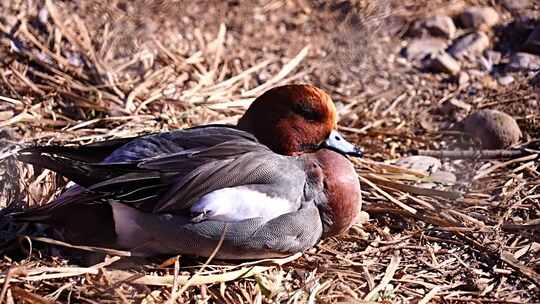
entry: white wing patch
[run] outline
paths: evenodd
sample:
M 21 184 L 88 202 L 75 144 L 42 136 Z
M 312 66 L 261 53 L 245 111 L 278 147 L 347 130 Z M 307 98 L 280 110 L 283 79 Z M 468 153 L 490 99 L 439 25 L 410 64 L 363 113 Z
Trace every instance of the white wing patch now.
M 190 211 L 195 214 L 205 214 L 205 219 L 232 222 L 253 218 L 263 218 L 267 220 L 277 217 L 283 214 L 295 211 L 294 204 L 285 199 L 277 198 L 273 198 L 263 193 L 242 187 L 232 187 L 230 188 L 225 188 L 208 193 L 192 206 Z

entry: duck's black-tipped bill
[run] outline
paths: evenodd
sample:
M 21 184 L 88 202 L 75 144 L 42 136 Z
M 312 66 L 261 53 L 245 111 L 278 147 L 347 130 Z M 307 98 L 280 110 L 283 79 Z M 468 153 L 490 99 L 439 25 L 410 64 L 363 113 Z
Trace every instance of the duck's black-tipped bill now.
M 321 144 L 321 148 L 326 148 L 348 156 L 361 157 L 363 156 L 363 151 L 358 147 L 347 141 L 340 133 L 335 130 L 333 130 L 330 134 L 328 138 Z

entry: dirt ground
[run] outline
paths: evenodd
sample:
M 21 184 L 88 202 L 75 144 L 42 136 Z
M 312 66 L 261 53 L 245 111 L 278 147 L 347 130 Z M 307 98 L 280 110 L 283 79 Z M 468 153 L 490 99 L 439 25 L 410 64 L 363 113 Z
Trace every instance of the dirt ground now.
M 540 161 L 540 75 L 537 68 L 509 69 L 514 54 L 519 52 L 540 21 L 539 1 L 479 0 L 326 1 L 306 0 L 210 1 L 157 0 L 47 1 L 2 1 L 0 7 L 0 207 L 44 204 L 63 191 L 68 181 L 53 173 L 16 163 L 12 156 L 20 146 L 38 143 L 78 144 L 216 122 L 234 124 L 253 99 L 271 87 L 288 83 L 311 83 L 329 92 L 338 107 L 340 132 L 365 149 L 365 160 L 354 160 L 361 181 L 364 211 L 370 216 L 343 236 L 327 239 L 308 252 L 282 260 L 230 263 L 183 257 L 133 261 L 114 254 L 85 268 L 65 253 L 66 244 L 50 244 L 52 240 L 20 237 L 15 243 L 12 236 L 36 233 L 29 227 L 0 222 L 0 303 L 186 303 L 521 303 L 540 303 Z M 405 54 L 417 37 L 414 24 L 431 16 L 448 15 L 458 24 L 456 37 L 468 34 L 458 15 L 473 5 L 492 7 L 500 18 L 485 33 L 490 45 L 479 54 L 460 60 L 460 72 L 453 75 L 427 67 L 425 60 L 413 60 Z M 474 149 L 478 144 L 460 130 L 460 120 L 479 109 L 494 109 L 506 112 L 516 120 L 524 136 L 511 148 L 522 153 L 511 157 L 442 159 L 438 178 L 393 164 L 419 150 Z M 447 38 L 444 43 L 453 43 L 457 38 Z

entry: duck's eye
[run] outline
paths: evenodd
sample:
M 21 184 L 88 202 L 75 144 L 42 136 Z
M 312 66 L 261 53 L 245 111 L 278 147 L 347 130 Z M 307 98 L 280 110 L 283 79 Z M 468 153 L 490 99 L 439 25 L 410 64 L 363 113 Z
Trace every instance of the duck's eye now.
M 321 114 L 312 107 L 310 105 L 303 103 L 298 103 L 294 105 L 293 110 L 295 113 L 301 116 L 307 120 L 314 121 L 319 121 L 321 118 Z

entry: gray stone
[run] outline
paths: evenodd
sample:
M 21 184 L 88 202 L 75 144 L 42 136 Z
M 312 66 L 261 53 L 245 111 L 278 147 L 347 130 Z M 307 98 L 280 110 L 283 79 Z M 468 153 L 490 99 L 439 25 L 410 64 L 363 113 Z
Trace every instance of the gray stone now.
M 514 82 L 515 79 L 514 78 L 512 75 L 505 75 L 503 76 L 499 76 L 497 79 L 498 83 L 503 86 L 506 86 Z
M 446 171 L 438 170 L 440 171 L 434 172 L 432 173 L 429 178 L 431 181 L 443 184 L 452 185 L 456 183 L 457 179 L 455 175 L 453 173 Z
M 359 212 L 356 217 L 354 221 L 354 223 L 358 225 L 362 225 L 368 222 L 369 222 L 369 215 L 367 212 L 363 211 L 359 211 Z
M 540 55 L 540 26 L 537 26 L 529 36 L 527 40 L 523 46 L 523 50 L 533 54 Z
M 490 41 L 486 34 L 482 32 L 475 32 L 462 36 L 453 42 L 449 48 L 448 53 L 455 57 L 459 59 L 464 57 L 466 55 L 471 55 L 478 54 L 482 52 L 489 47 Z
M 447 53 L 446 52 L 442 52 L 433 57 L 430 61 L 430 68 L 435 71 L 440 72 L 446 73 L 451 75 L 455 75 L 460 72 L 461 67 L 460 63 Z
M 470 77 L 468 73 L 463 71 L 460 71 L 457 77 L 457 82 L 459 86 L 463 86 L 467 85 L 470 81 Z
M 520 52 L 513 54 L 508 65 L 506 66 L 507 70 L 514 71 L 519 71 L 536 70 L 540 69 L 540 56 L 533 55 L 528 53 Z
M 420 21 L 419 27 L 423 28 L 431 35 L 437 37 L 441 37 L 449 39 L 454 39 L 456 32 L 456 27 L 453 21 L 450 17 L 442 15 L 435 15 L 437 16 L 430 17 Z
M 491 50 L 487 50 L 485 53 L 485 57 L 493 64 L 495 65 L 499 64 L 502 58 L 502 54 L 499 52 Z
M 417 155 L 408 156 L 397 161 L 395 164 L 400 167 L 424 173 L 428 175 L 432 173 L 437 171 L 442 165 L 440 160 L 434 157 Z
M 469 7 L 463 11 L 459 17 L 462 24 L 465 28 L 469 28 L 479 30 L 488 30 L 499 22 L 499 16 L 497 12 L 493 8 L 489 7 Z
M 483 148 L 488 149 L 502 149 L 507 148 L 519 142 L 520 138 L 522 137 L 522 133 L 516 121 L 509 115 L 503 112 L 495 110 L 486 110 L 477 111 L 463 120 L 464 131 L 479 142 L 480 142 Z
M 510 10 L 521 10 L 526 9 L 532 6 L 532 4 L 530 0 L 501 0 L 502 5 L 507 9 Z
M 430 38 L 424 39 L 417 39 L 410 41 L 405 49 L 404 55 L 407 59 L 412 60 L 421 60 L 427 56 L 435 54 L 445 49 L 447 45 L 445 41 L 440 39 Z

